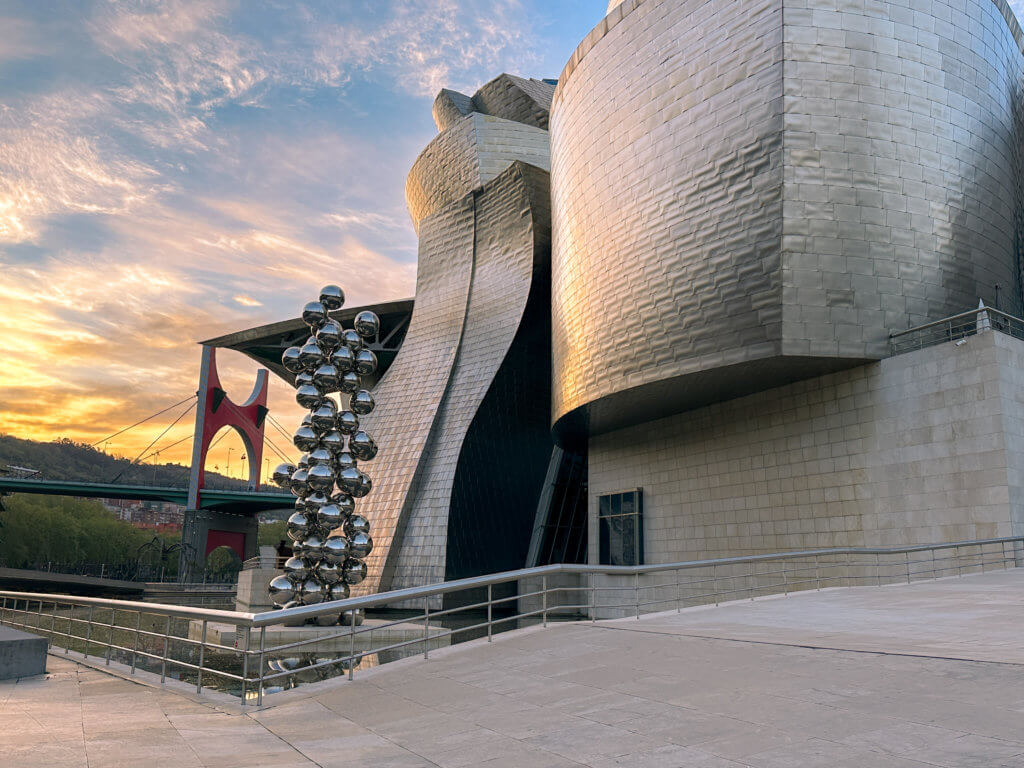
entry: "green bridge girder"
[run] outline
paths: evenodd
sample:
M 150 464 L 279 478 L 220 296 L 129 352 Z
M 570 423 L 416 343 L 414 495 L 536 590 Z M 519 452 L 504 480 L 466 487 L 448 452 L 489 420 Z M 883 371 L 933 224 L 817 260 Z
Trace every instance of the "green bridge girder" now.
M 93 498 L 113 498 L 168 502 L 185 506 L 187 502 L 187 488 L 110 484 L 0 477 L 0 493 L 26 493 Z M 274 509 L 291 508 L 295 498 L 290 494 L 278 492 L 263 492 L 205 489 L 200 492 L 200 508 L 230 513 L 254 515 L 259 512 Z

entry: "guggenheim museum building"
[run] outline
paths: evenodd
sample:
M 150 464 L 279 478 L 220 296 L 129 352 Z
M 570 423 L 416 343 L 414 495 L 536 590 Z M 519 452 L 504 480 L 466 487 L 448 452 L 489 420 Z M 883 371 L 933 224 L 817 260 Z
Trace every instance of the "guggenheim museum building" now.
M 1006 0 L 612 0 L 605 17 L 578 46 L 556 81 L 501 74 L 472 95 L 442 90 L 432 107 L 438 131 L 409 171 L 405 197 L 420 242 L 416 296 L 377 306 L 383 325 L 375 346 L 384 369 L 370 429 L 380 444 L 367 516 L 376 521 L 367 592 L 551 562 L 642 564 L 825 547 L 890 546 L 1024 534 L 1024 362 L 1022 142 L 1024 138 L 1024 36 Z M 306 334 L 297 319 L 205 342 L 243 351 L 286 378 L 279 352 Z

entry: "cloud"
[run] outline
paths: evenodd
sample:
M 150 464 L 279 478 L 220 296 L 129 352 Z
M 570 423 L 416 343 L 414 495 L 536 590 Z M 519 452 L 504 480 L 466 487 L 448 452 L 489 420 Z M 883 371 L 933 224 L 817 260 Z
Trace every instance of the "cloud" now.
M 252 307 L 258 307 L 263 306 L 263 303 L 249 296 L 238 294 L 233 297 L 235 302 L 243 306 Z

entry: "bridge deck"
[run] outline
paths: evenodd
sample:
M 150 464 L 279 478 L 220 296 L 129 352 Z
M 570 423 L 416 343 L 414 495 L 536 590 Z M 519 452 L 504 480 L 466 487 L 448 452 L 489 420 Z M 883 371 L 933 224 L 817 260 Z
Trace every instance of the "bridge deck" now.
M 1024 767 L 1024 652 L 1019 630 L 1024 598 L 1023 569 L 905 586 L 844 589 L 626 620 L 535 628 L 438 651 L 427 661 L 409 659 L 371 670 L 353 682 L 333 682 L 316 692 L 248 715 L 232 714 L 172 693 L 131 683 L 51 657 L 51 676 L 0 685 L 3 754 L 17 766 L 143 766 L 238 766 L 595 766 L 697 766 L 701 768 L 997 766 Z

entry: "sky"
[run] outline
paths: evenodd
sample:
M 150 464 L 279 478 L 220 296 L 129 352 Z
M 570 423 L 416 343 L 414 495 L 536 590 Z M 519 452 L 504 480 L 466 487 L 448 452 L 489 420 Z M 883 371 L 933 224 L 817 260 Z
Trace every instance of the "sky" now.
M 414 295 L 417 242 L 404 206 L 404 181 L 410 165 L 435 132 L 431 103 L 442 86 L 471 93 L 502 71 L 529 77 L 556 77 L 577 44 L 603 16 L 607 0 L 328 0 L 324 2 L 167 0 L 45 2 L 0 0 L 0 344 L 0 433 L 45 441 L 65 437 L 134 458 L 182 413 L 187 404 L 107 442 L 107 435 L 195 393 L 202 339 L 292 317 L 327 282 L 343 286 L 350 306 Z M 185 414 L 153 448 L 153 461 L 189 462 L 192 413 Z M 221 353 L 222 380 L 236 403 L 246 399 L 257 367 L 237 353 Z M 286 383 L 271 377 L 270 412 L 290 431 L 301 414 Z M 207 465 L 239 476 L 241 441 L 232 435 L 218 444 Z M 273 428 L 267 433 L 286 456 L 296 453 Z

